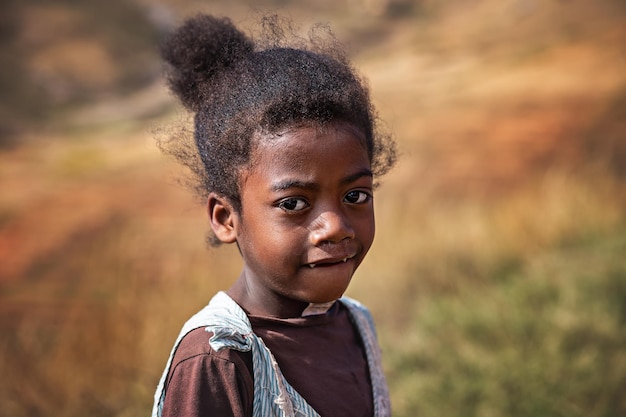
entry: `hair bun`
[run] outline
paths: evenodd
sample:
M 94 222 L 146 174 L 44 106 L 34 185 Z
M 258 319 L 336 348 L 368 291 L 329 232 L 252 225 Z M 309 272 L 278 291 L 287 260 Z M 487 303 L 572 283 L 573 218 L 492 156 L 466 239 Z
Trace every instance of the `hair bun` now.
M 167 77 L 170 88 L 180 99 L 184 106 L 195 111 L 203 101 L 205 87 L 221 70 L 232 65 L 250 55 L 253 51 L 253 43 L 245 34 L 238 30 L 228 18 L 217 18 L 212 16 L 200 14 L 185 21 L 181 27 L 167 37 L 161 46 L 161 54 L 163 58 L 170 66 Z

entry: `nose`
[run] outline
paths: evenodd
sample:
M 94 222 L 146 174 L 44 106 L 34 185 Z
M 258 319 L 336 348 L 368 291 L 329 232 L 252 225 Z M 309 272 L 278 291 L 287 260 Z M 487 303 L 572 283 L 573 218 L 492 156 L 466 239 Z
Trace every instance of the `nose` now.
M 311 223 L 310 232 L 311 243 L 317 246 L 326 243 L 338 243 L 346 239 L 351 239 L 355 238 L 355 232 L 346 215 L 340 210 L 329 210 L 323 212 Z

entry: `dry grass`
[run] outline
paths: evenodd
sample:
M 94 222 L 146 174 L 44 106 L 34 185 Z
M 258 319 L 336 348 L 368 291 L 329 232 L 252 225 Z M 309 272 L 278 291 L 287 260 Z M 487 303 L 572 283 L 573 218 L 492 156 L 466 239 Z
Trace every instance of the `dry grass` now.
M 377 319 L 397 416 L 430 415 L 454 416 L 625 415 L 626 407 L 620 393 L 626 389 L 625 347 L 626 297 L 624 261 L 626 222 L 626 200 L 621 141 L 626 62 L 621 47 L 625 34 L 616 1 L 593 7 L 584 2 L 556 4 L 520 17 L 514 6 L 533 2 L 484 2 L 470 12 L 433 1 L 413 8 L 411 18 L 383 17 L 375 1 L 370 12 L 350 21 L 347 9 L 338 15 L 342 35 L 352 30 L 373 42 L 370 49 L 357 45 L 356 62 L 370 80 L 377 105 L 401 145 L 402 160 L 376 193 L 377 238 L 348 292 L 371 307 Z M 204 211 L 175 183 L 179 170 L 157 152 L 149 128 L 164 121 L 127 120 L 123 115 L 152 100 L 166 106 L 159 86 L 125 102 L 115 101 L 77 112 L 72 122 L 54 124 L 56 129 L 0 154 L 0 358 L 0 416 L 147 415 L 154 389 L 175 335 L 185 319 L 235 279 L 242 264 L 234 248 L 206 249 Z

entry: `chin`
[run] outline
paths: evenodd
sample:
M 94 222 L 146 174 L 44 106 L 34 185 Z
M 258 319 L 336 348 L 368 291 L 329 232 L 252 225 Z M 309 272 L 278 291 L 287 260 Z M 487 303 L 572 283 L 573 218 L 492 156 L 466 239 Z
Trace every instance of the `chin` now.
M 309 301 L 311 303 L 326 303 L 334 301 L 342 297 L 345 292 L 347 288 L 343 288 L 342 290 L 332 291 L 327 292 L 323 295 L 321 294 L 315 297 L 311 297 Z

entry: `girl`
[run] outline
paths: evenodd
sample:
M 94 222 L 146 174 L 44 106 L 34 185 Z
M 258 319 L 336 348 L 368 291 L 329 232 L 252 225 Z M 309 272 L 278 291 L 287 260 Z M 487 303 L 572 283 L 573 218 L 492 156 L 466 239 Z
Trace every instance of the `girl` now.
M 185 324 L 175 344 L 155 395 L 154 416 L 390 416 L 389 399 L 373 323 L 367 308 L 342 295 L 371 245 L 374 237 L 373 180 L 394 165 L 395 149 L 391 139 L 376 133 L 374 112 L 366 89 L 333 39 L 312 38 L 308 45 L 288 44 L 278 19 L 266 19 L 265 26 L 274 37 L 255 42 L 240 31 L 229 20 L 200 15 L 187 21 L 163 43 L 162 55 L 169 68 L 169 87 L 195 116 L 195 157 L 184 144 L 170 143 L 169 149 L 198 176 L 198 189 L 206 199 L 213 243 L 236 243 L 244 262 L 242 273 L 231 288 L 214 296 L 210 303 Z

